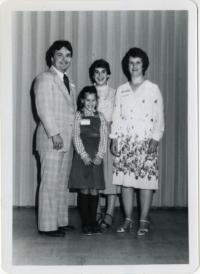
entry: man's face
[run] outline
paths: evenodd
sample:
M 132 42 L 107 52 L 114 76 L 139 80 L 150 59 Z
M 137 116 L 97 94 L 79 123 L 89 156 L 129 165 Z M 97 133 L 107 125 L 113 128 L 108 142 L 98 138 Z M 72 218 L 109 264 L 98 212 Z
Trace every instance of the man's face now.
M 51 58 L 52 64 L 54 67 L 63 73 L 67 71 L 71 64 L 72 56 L 71 52 L 66 48 L 64 47 L 60 48 L 62 49 L 56 50 L 55 51 L 54 56 Z

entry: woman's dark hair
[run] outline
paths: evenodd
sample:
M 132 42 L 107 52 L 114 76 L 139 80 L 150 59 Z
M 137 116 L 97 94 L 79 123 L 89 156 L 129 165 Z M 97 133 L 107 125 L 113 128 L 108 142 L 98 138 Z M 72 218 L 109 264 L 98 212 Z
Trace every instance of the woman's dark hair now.
M 72 46 L 70 42 L 65 40 L 58 40 L 54 42 L 49 48 L 46 53 L 46 63 L 49 68 L 52 64 L 51 58 L 54 56 L 56 50 L 60 50 L 63 46 L 64 47 L 71 52 L 71 55 L 73 55 L 73 51 Z
M 131 76 L 129 70 L 129 58 L 132 57 L 137 57 L 141 58 L 143 66 L 143 75 L 144 75 L 149 65 L 149 59 L 147 54 L 142 49 L 134 47 L 135 48 L 130 48 L 123 58 L 121 63 L 122 65 L 122 69 L 125 75 L 129 81 L 131 80 Z
M 96 68 L 104 68 L 107 72 L 108 75 L 111 75 L 110 66 L 108 62 L 103 59 L 97 59 L 99 60 L 95 60 L 91 65 L 89 69 L 89 76 L 92 83 L 96 82 L 94 80 L 94 73 Z
M 97 101 L 98 99 L 97 91 L 95 87 L 96 86 L 85 86 L 80 92 L 77 99 L 77 109 L 78 111 L 82 111 L 83 107 L 84 107 L 84 103 L 83 102 L 86 97 L 86 94 L 94 94 Z

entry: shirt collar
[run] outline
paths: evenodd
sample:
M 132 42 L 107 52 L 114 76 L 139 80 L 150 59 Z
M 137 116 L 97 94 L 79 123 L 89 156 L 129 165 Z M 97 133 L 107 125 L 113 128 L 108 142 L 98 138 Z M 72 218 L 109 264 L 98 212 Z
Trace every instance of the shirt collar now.
M 64 74 L 67 75 L 66 73 L 63 73 L 56 68 L 56 67 L 52 65 L 52 67 L 62 81 L 63 81 L 63 78 Z

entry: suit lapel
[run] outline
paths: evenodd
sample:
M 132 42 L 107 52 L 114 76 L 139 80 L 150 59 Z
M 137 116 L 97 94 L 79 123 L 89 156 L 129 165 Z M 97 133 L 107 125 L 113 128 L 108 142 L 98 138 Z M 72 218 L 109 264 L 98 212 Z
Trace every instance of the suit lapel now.
M 58 75 L 54 70 L 51 66 L 50 71 L 54 76 L 54 80 L 56 84 L 59 88 L 65 97 L 68 101 L 72 102 L 71 96 L 70 96 L 68 91 L 66 87 Z

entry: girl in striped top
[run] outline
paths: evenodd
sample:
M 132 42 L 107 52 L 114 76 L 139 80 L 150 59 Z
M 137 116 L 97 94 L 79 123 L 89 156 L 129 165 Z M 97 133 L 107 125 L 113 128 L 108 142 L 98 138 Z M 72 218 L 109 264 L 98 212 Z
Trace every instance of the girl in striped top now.
M 103 115 L 97 111 L 97 92 L 95 86 L 86 86 L 80 93 L 78 99 L 78 110 L 75 116 L 75 123 L 74 142 L 75 150 L 69 183 L 69 188 L 78 190 L 79 194 L 79 200 L 80 212 L 82 223 L 82 230 L 84 234 L 90 235 L 93 233 L 102 233 L 96 221 L 96 214 L 98 202 L 98 198 L 99 190 L 103 190 L 105 186 L 102 161 L 106 152 L 107 144 L 107 126 Z

